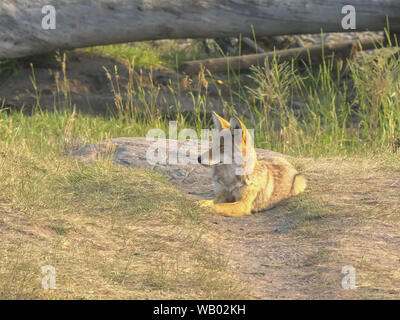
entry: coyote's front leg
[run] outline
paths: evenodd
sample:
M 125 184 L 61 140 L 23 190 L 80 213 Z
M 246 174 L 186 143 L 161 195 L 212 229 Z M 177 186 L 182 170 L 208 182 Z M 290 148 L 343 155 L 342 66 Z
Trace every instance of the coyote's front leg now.
M 211 211 L 215 213 L 216 214 L 227 216 L 238 217 L 238 216 L 247 215 L 251 214 L 251 209 L 248 205 L 241 202 L 236 202 L 232 203 L 222 203 L 211 206 Z
M 221 190 L 223 191 L 218 192 L 214 200 L 200 200 L 196 202 L 202 207 L 212 207 L 214 204 L 231 202 L 234 200 L 231 193 L 225 192 L 227 191 Z

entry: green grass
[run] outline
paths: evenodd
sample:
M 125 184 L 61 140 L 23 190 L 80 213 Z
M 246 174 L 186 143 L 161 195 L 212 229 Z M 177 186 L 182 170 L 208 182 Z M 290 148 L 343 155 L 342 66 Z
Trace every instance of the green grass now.
M 305 63 L 300 66 L 293 61 L 280 63 L 278 58 L 267 62 L 262 66 L 255 66 L 246 74 L 230 71 L 221 84 L 220 77 L 202 72 L 185 93 L 192 97 L 193 110 L 192 114 L 182 114 L 180 98 L 183 93 L 181 85 L 172 79 L 168 89 L 175 102 L 170 107 L 167 115 L 162 114 L 157 104 L 160 88 L 151 82 L 150 86 L 143 83 L 149 80 L 136 72 L 131 63 L 129 67 L 129 82 L 123 85 L 116 70 L 106 70 L 113 92 L 116 112 L 110 117 L 92 117 L 74 116 L 73 134 L 84 142 L 119 136 L 144 136 L 150 128 L 168 129 L 168 120 L 177 120 L 179 128 L 195 128 L 200 135 L 200 130 L 211 126 L 210 118 L 206 116 L 206 104 L 211 93 L 218 95 L 224 108 L 221 115 L 228 117 L 238 114 L 244 114 L 243 120 L 249 128 L 254 128 L 256 146 L 298 156 L 326 156 L 397 152 L 400 144 L 399 72 L 400 68 L 400 57 L 383 51 L 371 55 L 362 54 L 362 59 L 352 59 L 345 63 L 341 60 L 326 59 L 318 66 L 312 66 Z M 131 62 L 133 57 L 136 66 L 165 65 L 175 68 L 178 55 L 183 56 L 173 45 L 163 46 L 146 42 L 142 43 L 116 45 L 86 49 L 105 55 L 122 58 Z M 65 110 L 51 114 L 41 111 L 38 104 L 32 119 L 43 124 L 41 130 L 60 131 L 73 112 L 73 108 L 69 100 L 69 92 L 58 92 L 62 96 L 55 108 Z M 10 117 L 18 122 L 30 121 L 12 111 Z M 191 50 L 199 52 L 192 57 L 202 56 L 196 41 Z M 37 89 L 33 72 L 32 81 Z M 64 74 L 64 82 L 69 80 Z M 239 102 L 242 110 L 237 108 Z
M 133 57 L 137 66 L 148 67 L 153 66 L 164 65 L 165 61 L 162 59 L 161 52 L 157 50 L 152 50 L 144 45 L 134 46 L 129 46 L 126 44 L 119 44 L 115 45 L 110 45 L 104 46 L 90 47 L 83 50 L 100 56 L 105 56 L 117 59 L 125 59 L 130 61 Z
M 352 59 L 346 62 L 342 60 L 326 59 L 318 66 L 312 66 L 306 63 L 300 66 L 293 61 L 280 63 L 278 58 L 265 62 L 265 66 L 253 66 L 248 74 L 230 71 L 226 79 L 228 93 L 222 94 L 217 78 L 207 73 L 200 74 L 197 89 L 192 92 L 194 115 L 186 117 L 180 113 L 179 88 L 171 87 L 171 94 L 176 97 L 176 104 L 170 107 L 175 114 L 181 128 L 188 127 L 195 128 L 199 132 L 201 128 L 209 126 L 210 122 L 204 116 L 204 105 L 211 90 L 218 92 L 221 102 L 225 107 L 223 113 L 225 117 L 241 113 L 247 116 L 243 119 L 249 128 L 254 128 L 256 146 L 275 150 L 294 155 L 311 156 L 344 155 L 390 152 L 397 152 L 400 143 L 399 74 L 400 61 L 398 56 L 384 50 L 369 56 L 363 53 L 361 59 Z M 154 127 L 166 128 L 168 122 L 162 118 L 155 101 L 152 105 L 134 105 L 132 97 L 138 97 L 142 102 L 145 94 L 139 84 L 136 88 L 131 84 L 123 93 L 116 84 L 114 94 L 117 98 L 116 103 L 120 118 L 134 123 L 136 127 L 147 126 L 152 123 Z M 145 119 L 134 119 L 139 110 L 147 110 Z M 157 87 L 152 92 L 156 101 Z M 236 108 L 240 101 L 242 111 Z M 118 56 L 125 56 L 118 50 Z M 118 75 L 110 75 L 116 80 Z M 132 84 L 135 77 L 132 73 Z M 165 59 L 163 63 L 169 64 Z
M 250 89 L 256 101 L 252 106 L 261 134 L 257 141 L 265 140 L 268 147 L 292 154 L 317 156 L 362 153 L 366 150 L 387 151 L 396 144 L 400 135 L 400 118 L 399 99 L 397 93 L 399 86 L 398 75 L 399 59 L 394 56 L 390 57 L 378 55 L 374 57 L 365 56 L 363 63 L 350 61 L 346 81 L 342 77 L 342 61 L 325 61 L 316 70 L 307 66 L 302 74 L 290 63 L 279 64 L 276 60 L 262 68 L 253 68 L 254 75 L 252 76 L 258 85 L 256 89 Z M 301 101 L 302 108 L 298 111 L 294 106 L 294 101 Z
M 193 40 L 190 45 L 185 45 L 185 40 L 163 40 L 159 41 L 150 41 L 122 44 L 100 46 L 85 48 L 84 51 L 97 55 L 130 61 L 134 60 L 137 67 L 148 67 L 161 66 L 176 70 L 178 64 L 186 60 L 202 59 L 207 57 L 204 50 L 204 43 L 200 40 Z M 216 48 L 213 53 L 212 51 L 213 56 L 219 56 L 219 53 Z

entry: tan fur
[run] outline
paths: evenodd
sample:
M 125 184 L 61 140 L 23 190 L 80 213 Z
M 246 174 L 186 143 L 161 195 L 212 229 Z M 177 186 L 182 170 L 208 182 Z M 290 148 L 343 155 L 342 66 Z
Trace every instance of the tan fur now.
M 272 156 L 262 161 L 257 161 L 256 154 L 244 125 L 239 119 L 235 118 L 230 120 L 230 128 L 227 128 L 227 122 L 219 116 L 215 114 L 214 119 L 215 126 L 220 130 L 233 130 L 233 127 L 242 129 L 243 134 L 242 141 L 242 150 L 246 150 L 249 155 L 241 166 L 243 167 L 249 163 L 253 163 L 254 167 L 252 171 L 244 175 L 237 175 L 235 170 L 240 166 L 236 164 L 219 164 L 212 166 L 212 174 L 215 185 L 215 201 L 202 201 L 202 206 L 210 206 L 213 213 L 229 216 L 241 216 L 268 209 L 280 201 L 291 196 L 303 192 L 306 187 L 306 180 L 304 176 L 299 174 L 295 168 L 285 159 L 281 157 Z M 208 157 L 212 156 L 211 149 L 207 154 L 202 156 Z M 227 152 L 222 144 L 220 148 L 221 152 Z M 223 123 L 217 123 L 223 120 Z

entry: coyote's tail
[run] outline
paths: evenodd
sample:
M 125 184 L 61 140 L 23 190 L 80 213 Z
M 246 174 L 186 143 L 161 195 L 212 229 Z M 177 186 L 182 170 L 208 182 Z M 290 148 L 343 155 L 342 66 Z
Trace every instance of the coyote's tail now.
M 304 191 L 307 185 L 307 183 L 306 179 L 303 175 L 299 174 L 296 174 L 293 180 L 292 189 L 292 194 L 295 195 L 296 195 Z

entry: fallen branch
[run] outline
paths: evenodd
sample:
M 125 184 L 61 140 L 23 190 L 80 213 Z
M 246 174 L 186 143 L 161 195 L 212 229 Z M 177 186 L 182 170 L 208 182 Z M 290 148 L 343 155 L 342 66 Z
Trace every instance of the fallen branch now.
M 285 61 L 293 59 L 307 60 L 311 58 L 311 63 L 320 62 L 323 56 L 328 57 L 333 54 L 340 57 L 348 57 L 351 53 L 361 49 L 368 50 L 380 47 L 376 40 L 358 40 L 356 41 L 347 41 L 339 43 L 332 43 L 324 45 L 316 45 L 304 48 L 295 48 L 264 53 L 244 55 L 240 56 L 208 59 L 186 62 L 180 65 L 180 71 L 185 74 L 192 75 L 198 74 L 202 68 L 208 70 L 212 73 L 219 72 L 225 72 L 229 69 L 234 70 L 241 70 L 248 69 L 253 65 L 260 65 L 264 64 L 265 59 L 272 59 L 276 56 L 281 61 Z
M 265 50 L 260 46 L 255 43 L 256 42 L 247 37 L 244 37 L 242 40 L 243 43 L 253 50 L 258 53 L 265 53 Z

